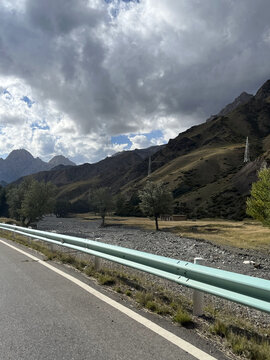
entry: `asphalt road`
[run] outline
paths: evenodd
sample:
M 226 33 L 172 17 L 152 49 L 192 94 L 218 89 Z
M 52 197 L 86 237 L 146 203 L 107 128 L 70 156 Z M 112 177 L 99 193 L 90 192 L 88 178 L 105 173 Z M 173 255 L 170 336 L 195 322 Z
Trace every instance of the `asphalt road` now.
M 0 242 L 0 360 L 32 360 L 47 359 L 51 360 L 66 359 L 72 360 L 97 359 L 126 359 L 145 359 L 150 360 L 167 359 L 195 360 L 195 358 L 172 343 L 86 291 L 74 283 L 35 261 Z M 220 355 L 216 358 L 221 359 Z

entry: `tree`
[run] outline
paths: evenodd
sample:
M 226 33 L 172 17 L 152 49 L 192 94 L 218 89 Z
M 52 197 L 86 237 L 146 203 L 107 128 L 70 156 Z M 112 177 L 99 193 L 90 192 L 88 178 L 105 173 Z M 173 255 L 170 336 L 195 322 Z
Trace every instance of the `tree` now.
M 127 216 L 135 216 L 139 217 L 144 215 L 143 214 L 140 207 L 140 200 L 139 195 L 137 191 L 136 191 L 132 193 L 132 194 L 126 205 L 127 212 Z
M 59 199 L 55 201 L 54 213 L 56 216 L 57 217 L 65 217 L 67 216 L 69 211 L 70 211 L 70 202 L 68 200 L 64 199 Z
M 125 196 L 120 193 L 116 198 L 115 205 L 115 214 L 119 216 L 126 216 L 126 200 Z
M 250 198 L 247 199 L 246 204 L 247 204 L 246 213 L 255 219 L 259 221 L 264 225 L 270 226 L 270 169 L 262 169 L 258 174 L 258 181 L 252 184 L 251 194 Z
M 27 192 L 25 194 L 21 206 L 21 211 L 20 211 L 23 222 L 27 227 L 31 223 L 37 221 L 41 219 L 43 215 L 48 214 L 53 212 L 55 204 L 54 196 L 55 194 L 55 186 L 51 183 L 40 182 L 33 180 L 30 185 Z
M 6 201 L 6 191 L 4 187 L 0 186 L 0 216 L 7 217 L 8 215 L 8 205 Z
M 158 223 L 158 217 L 162 214 L 172 214 L 172 208 L 173 198 L 171 193 L 166 189 L 162 183 L 155 183 L 148 181 L 143 189 L 139 193 L 139 197 L 141 201 L 140 207 L 144 214 L 150 216 L 154 216 L 155 220 L 156 230 L 159 230 Z
M 7 200 L 9 207 L 9 213 L 11 217 L 22 222 L 26 226 L 33 222 L 41 219 L 43 215 L 53 212 L 54 204 L 55 187 L 52 183 L 39 182 L 31 178 L 26 178 L 20 185 L 16 187 L 11 187 L 8 191 L 7 196 Z
M 113 198 L 110 189 L 106 188 L 99 188 L 95 190 L 90 194 L 89 202 L 95 207 L 95 208 L 101 217 L 102 219 L 101 227 L 105 226 L 105 217 L 107 213 L 113 210 L 114 206 Z
M 26 178 L 20 185 L 16 186 L 12 186 L 8 188 L 7 193 L 7 201 L 9 208 L 9 216 L 13 219 L 20 221 L 22 220 L 21 217 L 21 205 L 24 197 L 29 187 L 32 180 L 33 179 Z

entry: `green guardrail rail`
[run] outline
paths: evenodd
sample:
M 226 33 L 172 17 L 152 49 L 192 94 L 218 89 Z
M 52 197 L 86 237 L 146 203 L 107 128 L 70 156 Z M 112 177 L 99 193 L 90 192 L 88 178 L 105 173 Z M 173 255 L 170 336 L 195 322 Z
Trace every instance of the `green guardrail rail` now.
M 0 223 L 0 229 L 6 230 L 10 231 L 37 239 L 83 252 L 155 275 L 175 282 L 182 285 L 207 293 L 260 310 L 265 312 L 270 313 L 270 281 L 263 279 L 218 269 L 196 264 L 189 262 L 148 253 L 113 245 L 82 238 L 55 233 L 20 227 L 19 226 Z

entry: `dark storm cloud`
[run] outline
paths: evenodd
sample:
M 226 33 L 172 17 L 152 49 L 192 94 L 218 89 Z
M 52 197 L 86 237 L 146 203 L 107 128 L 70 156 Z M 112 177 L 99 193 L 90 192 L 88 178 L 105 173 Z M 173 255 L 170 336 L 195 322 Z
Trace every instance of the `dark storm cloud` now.
M 36 30 L 40 30 L 43 34 L 47 33 L 51 36 L 60 36 L 68 34 L 75 28 L 85 25 L 93 27 L 100 21 L 99 16 L 99 12 L 87 7 L 87 1 L 61 0 L 50 0 L 42 1 L 28 0 L 26 3 L 26 19 Z
M 5 76 L 15 76 L 20 78 L 32 87 L 41 98 L 52 100 L 57 108 L 68 115 L 77 125 L 81 132 L 98 132 L 112 135 L 131 132 L 135 133 L 146 128 L 150 130 L 160 126 L 159 119 L 169 117 L 178 118 L 182 128 L 187 117 L 199 122 L 220 109 L 243 91 L 254 91 L 270 77 L 269 65 L 270 57 L 270 31 L 269 22 L 270 4 L 268 0 L 178 1 L 144 0 L 130 4 L 127 10 L 118 9 L 117 16 L 110 17 L 111 12 L 106 2 L 79 0 L 38 1 L 27 0 L 23 11 L 11 11 L 0 5 L 0 73 Z

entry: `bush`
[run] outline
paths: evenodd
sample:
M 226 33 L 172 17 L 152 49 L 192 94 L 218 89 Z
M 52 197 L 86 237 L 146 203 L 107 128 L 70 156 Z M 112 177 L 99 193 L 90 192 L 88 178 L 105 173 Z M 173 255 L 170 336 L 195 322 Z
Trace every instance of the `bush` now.
M 252 184 L 251 197 L 247 199 L 246 203 L 247 205 L 246 213 L 255 219 L 259 221 L 264 225 L 270 226 L 270 169 L 262 169 L 258 174 L 259 180 Z

